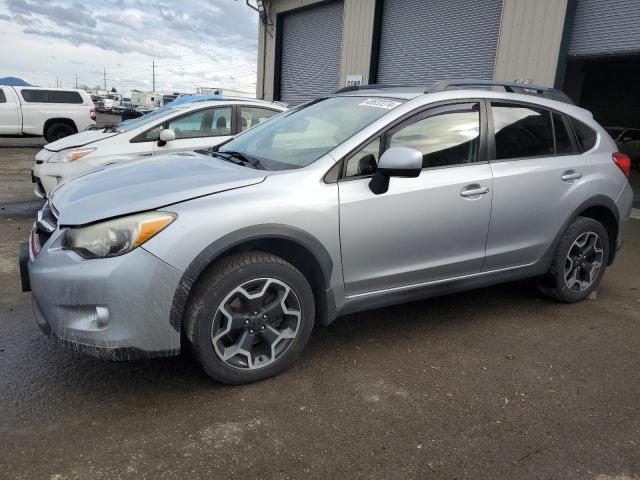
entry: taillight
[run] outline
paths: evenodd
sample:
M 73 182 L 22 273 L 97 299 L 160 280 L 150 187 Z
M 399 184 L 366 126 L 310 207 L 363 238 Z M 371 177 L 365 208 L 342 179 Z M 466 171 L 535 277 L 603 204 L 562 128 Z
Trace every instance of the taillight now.
M 623 153 L 619 152 L 612 153 L 612 158 L 615 164 L 616 164 L 628 179 L 630 177 L 631 165 L 631 160 L 629 156 Z
M 90 118 L 94 121 L 95 121 L 97 117 L 96 114 L 96 108 L 92 108 L 90 111 Z

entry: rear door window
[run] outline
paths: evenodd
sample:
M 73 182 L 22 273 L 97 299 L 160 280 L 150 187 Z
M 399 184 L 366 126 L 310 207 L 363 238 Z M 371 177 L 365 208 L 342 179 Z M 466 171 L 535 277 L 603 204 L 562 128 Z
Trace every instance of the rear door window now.
M 544 156 L 551 156 L 555 154 L 553 128 L 551 112 L 547 110 L 525 105 L 498 103 L 492 103 L 492 113 L 494 122 L 496 159 L 503 160 Z
M 554 131 L 556 146 L 556 153 L 560 155 L 567 154 L 577 153 L 575 149 L 568 130 L 564 120 L 563 115 L 553 112 L 552 116 L 553 120 Z
M 177 139 L 205 137 L 231 135 L 231 107 L 219 107 L 215 108 L 205 109 L 188 114 L 169 121 L 168 128 L 174 131 Z
M 245 131 L 247 129 L 259 124 L 275 115 L 280 112 L 269 109 L 254 107 L 240 106 L 240 111 L 241 131 Z
M 576 136 L 577 141 L 581 151 L 583 152 L 587 151 L 591 149 L 595 146 L 597 138 L 597 133 L 593 129 L 582 122 L 574 118 L 569 117 L 572 126 Z
M 78 92 L 72 91 L 44 90 L 36 90 L 24 89 L 20 92 L 25 102 L 34 103 L 48 103 L 71 104 L 83 104 L 84 102 L 81 96 Z

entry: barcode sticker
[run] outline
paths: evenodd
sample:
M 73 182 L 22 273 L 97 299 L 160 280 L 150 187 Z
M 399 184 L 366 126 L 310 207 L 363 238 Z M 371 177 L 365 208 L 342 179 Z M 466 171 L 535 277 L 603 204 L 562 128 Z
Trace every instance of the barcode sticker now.
M 387 109 L 389 110 L 395 108 L 402 103 L 397 101 L 381 98 L 369 98 L 357 105 L 361 106 L 365 106 L 379 108 Z

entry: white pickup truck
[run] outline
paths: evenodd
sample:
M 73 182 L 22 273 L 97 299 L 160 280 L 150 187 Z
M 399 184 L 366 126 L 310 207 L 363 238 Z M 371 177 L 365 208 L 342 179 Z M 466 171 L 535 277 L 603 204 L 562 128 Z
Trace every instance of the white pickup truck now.
M 96 110 L 89 94 L 82 90 L 70 89 L 61 89 L 24 86 L 18 87 L 0 86 L 0 137 L 44 136 L 48 143 L 85 130 L 96 123 Z

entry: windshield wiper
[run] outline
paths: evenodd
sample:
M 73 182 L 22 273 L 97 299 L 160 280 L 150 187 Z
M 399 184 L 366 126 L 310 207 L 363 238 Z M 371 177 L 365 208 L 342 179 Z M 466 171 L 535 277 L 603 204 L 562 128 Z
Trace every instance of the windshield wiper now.
M 120 131 L 117 129 L 117 125 L 109 125 L 104 128 L 103 133 L 114 132 L 116 133 Z
M 244 165 L 249 164 L 254 168 L 263 170 L 265 169 L 258 159 L 248 156 L 240 152 L 234 151 L 225 151 L 223 152 L 213 152 L 213 154 L 237 164 Z

